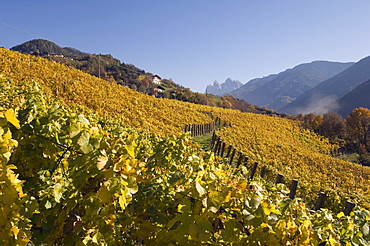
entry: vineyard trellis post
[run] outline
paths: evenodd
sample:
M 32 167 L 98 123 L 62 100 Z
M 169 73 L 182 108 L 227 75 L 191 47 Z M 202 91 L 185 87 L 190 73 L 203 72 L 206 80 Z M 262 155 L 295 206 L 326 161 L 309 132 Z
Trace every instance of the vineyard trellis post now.
M 345 206 L 344 213 L 346 216 L 350 215 L 350 214 L 352 210 L 355 206 L 355 203 L 348 201 L 347 201 Z
M 264 177 L 266 173 L 266 166 L 262 166 L 260 175 L 262 179 L 263 177 L 264 179 Z
M 233 160 L 235 156 L 236 151 L 236 147 L 235 149 L 234 147 L 231 155 L 229 164 L 232 165 Z
M 298 180 L 294 179 L 293 179 L 291 184 L 289 198 L 293 200 L 295 197 L 298 185 Z
M 222 142 L 221 150 L 220 157 L 223 157 L 224 156 L 224 152 L 226 143 L 224 142 Z
M 230 157 L 230 154 L 233 147 L 234 146 L 230 145 L 229 144 L 226 156 L 227 158 Z
M 282 182 L 284 175 L 280 174 L 278 174 L 276 180 L 275 184 L 276 183 L 277 184 L 282 183 Z
M 319 196 L 315 209 L 316 211 L 319 210 L 319 209 L 324 207 L 325 200 L 326 198 L 326 194 L 324 192 L 320 192 L 319 195 Z
M 237 168 L 241 165 L 243 158 L 243 153 L 241 152 L 239 152 L 239 156 L 236 167 Z
M 226 143 L 222 141 L 220 136 L 218 136 L 213 129 L 213 134 L 211 142 L 211 147 L 213 144 L 215 155 L 223 157 L 226 145 Z M 229 164 L 232 165 L 236 155 L 237 149 L 230 144 L 227 149 L 226 153 L 226 157 L 229 158 Z M 289 198 L 293 200 L 296 196 L 299 181 L 297 179 L 293 179 L 290 186 Z M 320 192 L 317 201 L 316 205 L 313 211 L 316 211 L 324 207 L 325 202 L 326 198 L 326 194 L 324 192 Z M 247 167 L 247 163 L 249 159 L 249 156 L 244 156 L 241 150 L 238 154 L 238 158 L 236 166 L 237 169 L 243 162 L 244 157 L 244 166 Z M 344 213 L 347 217 L 349 215 L 355 206 L 355 203 L 351 202 L 352 201 L 347 201 L 344 209 Z M 251 171 L 249 179 L 252 181 L 257 171 L 258 163 L 259 162 L 255 161 Z M 277 175 L 275 183 L 278 184 L 283 182 L 284 175 L 279 173 Z M 266 165 L 261 167 L 260 177 L 263 178 L 265 177 L 267 170 Z M 218 123 L 221 124 L 221 120 L 216 118 L 214 124 Z M 245 178 L 247 178 L 246 174 L 242 172 Z
M 256 172 L 258 166 L 258 162 L 254 162 L 253 168 L 252 168 L 250 177 L 251 181 L 253 179 Z

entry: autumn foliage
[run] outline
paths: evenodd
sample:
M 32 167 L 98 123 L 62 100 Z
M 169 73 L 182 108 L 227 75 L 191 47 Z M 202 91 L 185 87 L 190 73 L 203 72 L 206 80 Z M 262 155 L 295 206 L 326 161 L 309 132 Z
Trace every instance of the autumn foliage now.
M 334 245 L 347 244 L 368 245 L 370 241 L 369 224 L 369 202 L 368 182 L 370 173 L 368 168 L 329 157 L 330 152 L 336 148 L 329 140 L 301 127 L 297 121 L 164 99 L 157 99 L 46 60 L 0 49 L 0 209 L 0 243 L 6 245 L 219 245 Z M 218 117 L 229 125 L 216 131 L 223 139 L 248 155 L 251 161 L 258 161 L 268 168 L 267 179 L 248 179 L 249 163 L 237 167 L 207 151 L 202 151 L 189 135 L 181 132 L 184 125 L 192 123 L 207 123 Z M 325 209 L 311 211 L 315 196 L 320 190 L 329 194 Z M 287 185 L 292 178 L 299 179 L 300 188 L 296 199 L 289 199 Z M 342 201 L 347 199 L 356 202 L 357 206 L 350 214 L 344 214 Z M 273 179 L 278 172 L 286 176 L 285 184 L 276 184 Z

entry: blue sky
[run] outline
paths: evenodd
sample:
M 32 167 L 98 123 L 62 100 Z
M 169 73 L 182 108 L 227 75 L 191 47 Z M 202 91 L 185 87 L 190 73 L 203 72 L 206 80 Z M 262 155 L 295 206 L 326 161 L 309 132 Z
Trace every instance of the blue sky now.
M 215 80 L 222 82 L 228 78 L 237 79 L 244 83 L 254 78 L 280 72 L 299 64 L 316 60 L 342 61 L 357 61 L 370 55 L 370 1 L 366 0 L 274 0 L 141 0 L 63 0 L 1 0 L 0 11 L 0 47 L 10 48 L 32 39 L 43 38 L 54 42 L 63 47 L 68 46 L 90 53 L 110 54 L 114 57 L 152 73 L 156 74 L 196 91 L 204 92 L 207 85 Z

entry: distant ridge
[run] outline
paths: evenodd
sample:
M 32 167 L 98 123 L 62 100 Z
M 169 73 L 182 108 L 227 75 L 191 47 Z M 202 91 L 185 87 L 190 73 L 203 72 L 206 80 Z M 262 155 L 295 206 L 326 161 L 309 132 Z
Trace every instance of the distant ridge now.
M 295 100 L 299 96 L 306 91 L 312 88 L 321 82 L 341 72 L 355 63 L 346 63 L 323 61 L 315 61 L 298 65 L 291 69 L 288 69 L 278 74 L 269 75 L 268 77 L 254 79 L 248 82 L 240 88 L 228 94 L 247 101 L 252 104 L 265 107 L 276 110 Z
M 39 39 L 35 39 L 13 47 L 12 46 L 11 50 L 34 55 L 38 54 L 42 55 L 49 54 L 59 54 L 65 56 L 81 56 L 89 54 L 73 48 L 67 47 L 63 48 L 52 42 L 47 40 Z
M 368 108 L 370 109 L 370 95 L 369 97 L 370 89 L 370 80 L 369 80 L 362 83 L 345 95 L 337 100 L 336 100 L 334 104 L 338 106 L 338 108 L 337 113 L 341 115 L 343 118 L 347 118 L 347 116 L 351 113 L 353 109 L 361 107 Z
M 291 103 L 278 110 L 280 112 L 291 114 L 295 114 L 300 113 L 304 114 L 309 113 L 315 113 L 322 114 L 329 111 L 338 111 L 340 105 L 334 103 L 338 98 L 345 95 L 362 83 L 370 79 L 370 56 L 369 56 L 362 59 L 347 69 L 333 77 L 326 80 L 304 93 Z

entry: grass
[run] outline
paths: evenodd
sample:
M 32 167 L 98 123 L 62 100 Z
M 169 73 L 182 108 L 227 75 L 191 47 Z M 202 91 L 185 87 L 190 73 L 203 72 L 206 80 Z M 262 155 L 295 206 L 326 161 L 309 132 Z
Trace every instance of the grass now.
M 211 149 L 210 150 L 210 145 L 212 138 L 212 133 L 207 135 L 201 136 L 193 137 L 193 141 L 198 143 L 204 151 L 210 151 Z

